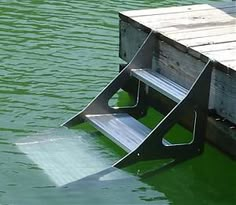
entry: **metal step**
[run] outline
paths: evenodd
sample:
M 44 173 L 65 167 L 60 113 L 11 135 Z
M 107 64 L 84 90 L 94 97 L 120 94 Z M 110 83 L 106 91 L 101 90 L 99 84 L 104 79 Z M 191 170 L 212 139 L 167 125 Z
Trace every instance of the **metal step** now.
M 132 69 L 131 71 L 131 75 L 138 79 L 146 84 L 164 95 L 169 98 L 178 103 L 179 102 L 184 99 L 188 92 L 189 91 L 176 83 L 172 81 L 160 74 L 150 69 Z
M 129 152 L 134 151 L 143 141 L 148 135 L 151 131 L 151 129 L 150 129 L 126 113 L 117 113 L 115 114 L 108 114 L 86 115 L 86 119 L 93 124 L 96 128 L 126 151 Z M 167 146 L 172 144 L 167 141 L 163 139 L 163 144 Z
M 126 113 L 120 113 L 116 114 L 109 114 L 89 115 L 85 115 L 89 122 L 90 122 L 100 131 L 108 137 L 126 151 L 129 152 L 135 150 L 141 143 L 151 131 L 151 130 L 135 119 Z

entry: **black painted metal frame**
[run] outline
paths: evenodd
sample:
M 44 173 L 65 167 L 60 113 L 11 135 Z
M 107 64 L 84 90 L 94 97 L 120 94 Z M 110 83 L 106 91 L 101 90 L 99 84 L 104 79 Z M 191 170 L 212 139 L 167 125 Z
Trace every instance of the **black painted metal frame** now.
M 216 63 L 212 60 L 209 60 L 198 77 L 193 84 L 185 98 L 176 105 L 152 131 L 145 139 L 136 150 L 133 151 L 113 165 L 116 167 L 121 168 L 137 162 L 141 160 L 151 160 L 167 158 L 172 158 L 178 160 L 183 160 L 197 155 L 203 152 L 206 131 L 208 107 L 210 85 L 211 79 L 211 72 Z M 101 92 L 87 107 L 73 117 L 61 125 L 70 127 L 86 121 L 86 115 L 99 114 L 109 114 L 125 112 L 135 117 L 139 117 L 145 114 L 147 107 L 145 104 L 145 85 L 139 82 L 136 89 L 136 104 L 133 106 L 118 108 L 111 107 L 107 104 L 114 94 L 118 92 L 119 89 L 128 85 L 133 77 L 130 74 L 131 69 L 144 68 L 152 68 L 152 55 L 156 41 L 156 36 L 152 31 L 146 39 L 131 61 Z M 182 114 L 187 112 L 193 112 L 195 117 L 194 118 L 193 141 L 189 143 L 164 145 L 162 140 L 171 127 L 179 121 Z

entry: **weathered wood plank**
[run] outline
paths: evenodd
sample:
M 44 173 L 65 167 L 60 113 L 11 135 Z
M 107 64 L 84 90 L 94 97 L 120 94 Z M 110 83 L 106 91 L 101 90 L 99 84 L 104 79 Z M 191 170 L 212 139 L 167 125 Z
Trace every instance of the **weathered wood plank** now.
M 217 18 L 220 16 L 218 15 L 217 14 L 212 16 L 213 18 L 206 20 L 208 19 L 197 19 L 191 20 L 187 18 L 183 19 L 179 22 L 176 20 L 159 21 L 147 23 L 141 22 L 140 23 L 146 27 L 147 27 L 157 32 L 166 34 L 164 33 L 171 31 L 180 31 L 185 29 L 194 28 L 207 28 L 211 26 L 214 27 L 220 26 L 224 26 L 225 24 L 234 25 L 236 21 L 235 20 L 233 17 L 225 18 L 221 16 L 220 17 L 217 21 Z
M 186 31 L 183 32 L 167 34 L 168 37 L 171 38 L 172 38 L 177 41 L 184 40 L 206 37 L 216 36 L 228 34 L 233 34 L 233 32 L 236 36 L 236 26 L 220 26 L 218 27 L 214 27 L 210 29 L 207 28 L 199 30 L 194 30 L 194 28 L 192 32 L 190 29 L 187 33 Z M 183 34 L 184 32 L 184 36 Z
M 201 61 L 196 59 L 192 59 L 192 57 L 186 53 L 182 52 L 163 41 L 159 41 L 155 52 L 153 58 L 153 69 L 158 71 L 158 72 L 167 77 L 173 81 L 188 89 L 190 88 L 195 79 L 200 73 L 205 64 L 205 63 Z
M 207 12 L 205 11 L 201 11 L 191 12 L 172 14 L 166 15 L 144 16 L 146 17 L 137 17 L 131 18 L 134 20 L 145 25 L 151 27 L 154 31 L 157 27 L 158 29 L 172 26 L 183 27 L 202 24 L 206 24 L 229 21 L 234 19 L 235 18 L 231 16 L 221 10 L 211 10 Z M 235 8 L 230 8 L 232 13 L 233 11 L 235 14 Z
M 236 79 L 236 72 L 232 72 L 228 74 L 220 71 L 218 70 L 214 70 L 212 77 L 212 84 L 211 89 L 210 102 L 213 108 L 216 108 L 218 114 L 223 117 L 236 124 Z
M 205 12 L 208 10 L 212 10 L 216 8 L 220 9 L 236 7 L 235 3 L 234 2 L 230 2 L 228 3 L 221 3 L 212 5 L 206 4 L 192 5 L 171 7 L 167 8 L 161 8 L 151 9 L 139 10 L 127 11 L 121 12 L 122 17 L 123 16 L 134 17 L 139 17 L 155 15 L 172 14 L 187 12 L 199 11 L 204 10 Z
M 158 20 L 158 21 L 169 20 L 173 20 L 177 18 L 179 19 L 186 18 L 186 17 L 191 19 L 192 18 L 210 18 L 213 16 L 211 15 L 220 14 L 220 15 L 224 14 L 229 15 L 227 14 L 232 14 L 236 13 L 236 7 L 232 7 L 228 8 L 224 8 L 220 10 L 215 9 L 203 10 L 194 11 L 194 12 L 190 10 L 185 12 L 177 13 L 171 13 L 163 15 L 150 15 L 142 16 L 132 17 L 133 19 L 139 22 L 144 22 L 146 23 Z
M 119 57 L 127 62 L 129 62 L 133 57 L 139 48 L 142 44 L 146 37 L 147 37 L 148 33 L 142 31 L 128 23 L 124 21 L 120 21 L 119 27 L 120 34 L 119 53 Z M 130 38 L 130 36 L 135 36 L 134 38 Z M 122 43 L 125 42 L 127 43 Z
M 188 26 L 184 25 L 184 27 L 182 24 L 178 25 L 174 25 L 169 27 L 160 28 L 159 31 L 160 32 L 163 34 L 167 35 L 173 33 L 179 33 L 177 32 L 184 34 L 182 33 L 193 31 L 198 31 L 206 29 L 212 29 L 218 27 L 227 27 L 234 26 L 236 23 L 236 21 L 234 17 L 233 19 L 227 20 L 229 19 L 224 20 L 224 19 L 218 22 L 212 22 L 206 23 L 196 24 L 192 26 Z
M 200 46 L 197 46 L 193 47 L 193 49 L 199 52 L 209 52 L 213 51 L 228 50 L 236 49 L 236 42 L 225 42 L 227 43 L 216 44 L 212 44 Z
M 220 62 L 225 65 L 229 68 L 232 68 L 236 70 L 236 59 L 232 59 L 234 60 L 227 60 Z
M 213 117 L 208 117 L 208 120 L 207 139 L 217 147 L 225 152 L 231 156 L 235 159 L 236 159 L 236 148 L 235 150 L 236 144 L 236 134 L 235 130 L 231 129 L 223 122 L 215 120 Z
M 232 49 L 230 50 L 226 50 L 212 51 L 202 52 L 202 53 L 210 58 L 217 60 L 218 62 L 227 61 L 234 61 L 236 58 L 236 49 Z
M 235 19 L 227 22 L 226 22 L 222 25 L 217 25 L 215 24 L 202 27 L 193 28 L 191 27 L 184 29 L 178 30 L 174 27 L 170 27 L 169 29 L 165 28 L 167 29 L 162 29 L 162 33 L 169 36 L 170 35 L 175 35 L 173 34 L 180 35 L 184 33 L 185 34 L 196 32 L 199 32 L 207 30 L 210 31 L 216 29 L 220 29 L 224 30 L 226 28 L 230 28 L 228 27 L 234 28 L 236 23 L 236 21 Z
M 216 44 L 230 42 L 235 42 L 236 40 L 236 34 L 234 33 L 230 34 L 228 34 L 216 36 L 212 36 L 206 37 L 198 38 L 183 40 L 177 41 L 180 43 L 186 46 L 187 47 L 191 47 L 203 45 Z
M 207 52 L 220 51 L 231 50 L 235 50 L 236 46 L 236 42 L 227 42 L 225 43 L 214 44 L 202 45 L 193 47 L 189 47 L 188 49 L 188 53 L 193 56 L 199 59 L 202 58 L 203 53 L 205 58 L 207 62 L 208 56 L 207 58 Z M 229 65 L 226 63 L 223 62 L 226 60 L 224 60 L 220 62 L 222 63 L 228 67 Z M 230 69 L 236 70 L 235 66 L 234 66 Z M 204 54 L 205 52 L 206 54 Z

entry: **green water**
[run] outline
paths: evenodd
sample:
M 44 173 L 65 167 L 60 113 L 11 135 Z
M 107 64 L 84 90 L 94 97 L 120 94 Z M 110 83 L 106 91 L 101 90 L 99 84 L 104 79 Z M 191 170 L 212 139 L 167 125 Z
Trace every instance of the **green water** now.
M 29 136 L 54 128 L 61 139 L 69 138 L 71 142 L 84 133 L 73 131 L 66 131 L 56 130 L 59 125 L 81 109 L 117 74 L 118 66 L 121 61 L 118 57 L 119 34 L 118 25 L 118 11 L 197 3 L 204 3 L 208 1 L 178 1 L 174 0 L 162 1 L 141 0 L 119 1 L 88 1 L 70 0 L 66 1 L 44 0 L 0 0 L 0 137 L 0 204 L 18 205 L 53 204 L 168 204 L 181 205 L 185 204 L 232 205 L 236 203 L 236 163 L 210 145 L 206 145 L 205 153 L 201 156 L 178 165 L 159 174 L 154 173 L 145 178 L 140 178 L 133 174 L 123 174 L 127 177 L 114 180 L 99 180 L 93 179 L 81 181 L 68 188 L 61 188 L 57 186 L 47 173 L 16 146 L 15 142 Z M 84 130 L 92 132 L 86 142 L 82 141 L 81 147 L 88 143 L 98 144 L 90 147 L 91 151 L 96 151 L 95 159 L 98 161 L 105 157 L 107 166 L 108 165 L 125 154 L 92 128 L 88 127 Z M 61 152 L 54 145 L 56 155 Z M 71 146 L 63 141 L 65 147 Z

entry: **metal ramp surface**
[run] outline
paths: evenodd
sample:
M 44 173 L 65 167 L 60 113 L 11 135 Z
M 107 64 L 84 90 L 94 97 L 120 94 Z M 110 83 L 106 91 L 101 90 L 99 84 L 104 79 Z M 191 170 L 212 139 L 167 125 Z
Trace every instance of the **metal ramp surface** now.
M 212 68 L 215 66 L 215 61 L 209 60 L 189 90 L 172 81 L 158 73 L 152 70 L 152 55 L 156 39 L 153 33 L 151 32 L 131 61 L 101 92 L 86 108 L 61 125 L 69 127 L 85 122 L 89 122 L 100 131 L 129 153 L 126 156 L 114 164 L 114 166 L 120 168 L 137 162 L 141 160 L 153 160 L 166 158 L 181 159 L 185 159 L 190 158 L 199 154 L 203 151 L 204 140 L 205 136 L 210 84 Z M 145 101 L 146 96 L 145 91 L 149 87 L 164 96 L 177 103 L 174 107 L 154 129 L 150 129 L 137 120 L 144 114 L 147 108 Z M 189 143 L 173 144 L 164 139 L 164 135 L 168 132 L 171 127 L 179 121 L 181 115 L 187 112 L 194 112 L 194 117 L 193 140 Z M 136 104 L 133 106 L 118 108 L 109 106 L 108 102 L 117 91 L 127 85 L 130 86 L 136 86 Z M 135 78 L 136 84 L 131 85 Z

